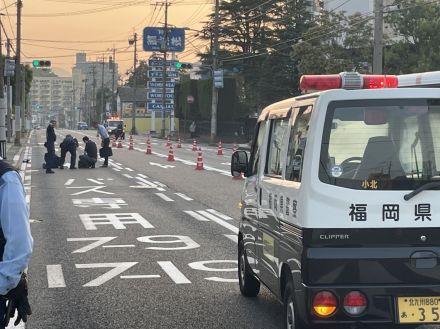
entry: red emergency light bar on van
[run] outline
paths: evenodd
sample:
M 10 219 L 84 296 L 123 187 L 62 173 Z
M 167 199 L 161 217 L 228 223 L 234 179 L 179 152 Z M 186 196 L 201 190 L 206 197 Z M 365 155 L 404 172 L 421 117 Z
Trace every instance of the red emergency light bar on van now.
M 339 74 L 329 75 L 305 75 L 300 78 L 300 88 L 303 93 L 333 89 L 347 89 L 351 90 L 356 89 L 367 89 L 390 88 L 397 88 L 398 84 L 398 78 L 394 75 L 363 75 L 356 72 L 343 72 Z

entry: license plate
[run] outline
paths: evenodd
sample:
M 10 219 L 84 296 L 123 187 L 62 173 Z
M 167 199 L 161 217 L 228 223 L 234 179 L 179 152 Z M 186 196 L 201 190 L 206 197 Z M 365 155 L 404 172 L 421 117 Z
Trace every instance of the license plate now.
M 398 319 L 399 323 L 440 323 L 440 296 L 433 296 L 429 297 L 397 297 L 398 315 Z

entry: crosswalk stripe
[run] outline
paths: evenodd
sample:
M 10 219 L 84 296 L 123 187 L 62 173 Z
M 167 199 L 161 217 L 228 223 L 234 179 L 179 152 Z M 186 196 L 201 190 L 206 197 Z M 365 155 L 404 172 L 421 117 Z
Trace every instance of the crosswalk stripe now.
M 193 211 L 183 211 L 186 213 L 196 219 L 200 221 L 208 221 L 210 220 L 197 213 Z

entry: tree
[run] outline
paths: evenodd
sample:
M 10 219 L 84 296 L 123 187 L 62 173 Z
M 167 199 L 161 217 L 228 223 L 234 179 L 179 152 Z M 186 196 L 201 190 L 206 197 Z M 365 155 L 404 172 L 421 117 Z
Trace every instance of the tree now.
M 148 68 L 149 70 L 148 62 L 144 60 L 140 60 L 136 68 L 136 86 L 139 86 L 146 87 L 148 80 Z M 128 76 L 128 78 L 125 84 L 127 86 L 134 87 L 134 80 L 133 69 L 130 69 L 132 70 L 127 72 Z
M 440 35 L 438 32 L 440 29 L 440 6 L 436 3 L 429 2 L 422 0 L 395 0 L 386 18 L 386 22 L 393 31 L 385 51 L 385 67 L 387 73 L 399 74 L 438 70 L 440 66 Z

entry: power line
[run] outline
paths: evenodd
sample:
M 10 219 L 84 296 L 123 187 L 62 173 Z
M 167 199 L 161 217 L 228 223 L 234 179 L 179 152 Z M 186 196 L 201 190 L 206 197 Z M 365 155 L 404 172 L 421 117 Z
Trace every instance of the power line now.
M 3 4 L 5 5 L 5 8 L 8 19 L 9 25 L 11 29 L 11 32 L 15 40 L 15 38 L 14 29 L 13 29 L 10 17 L 9 12 L 7 8 L 11 5 L 7 6 L 5 0 L 3 0 Z M 15 5 L 15 1 L 14 3 L 12 5 Z

